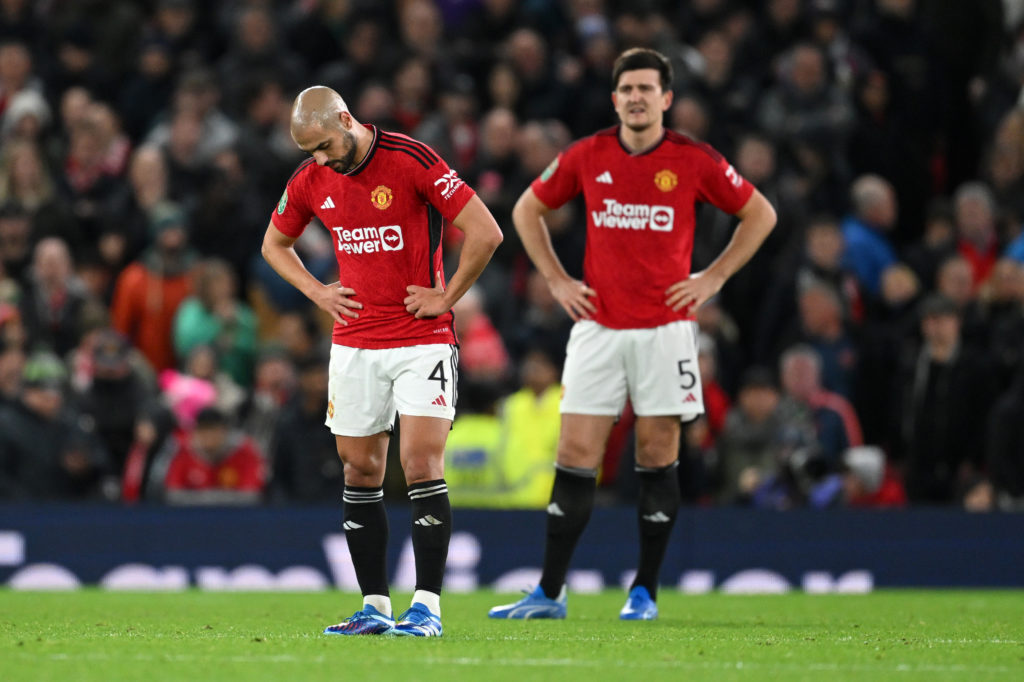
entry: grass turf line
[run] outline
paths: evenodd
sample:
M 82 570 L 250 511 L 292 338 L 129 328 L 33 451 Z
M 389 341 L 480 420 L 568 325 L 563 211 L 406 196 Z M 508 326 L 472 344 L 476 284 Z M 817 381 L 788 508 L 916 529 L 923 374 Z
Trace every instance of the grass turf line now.
M 662 618 L 654 623 L 619 622 L 616 617 L 625 595 L 617 590 L 595 595 L 570 595 L 569 618 L 564 621 L 492 621 L 485 616 L 488 607 L 517 598 L 484 590 L 469 594 L 447 594 L 443 599 L 445 636 L 441 640 L 383 637 L 327 637 L 320 631 L 359 608 L 358 595 L 335 593 L 116 593 L 91 590 L 62 593 L 29 593 L 0 590 L 0 680 L 7 682 L 161 680 L 331 680 L 363 678 L 465 680 L 778 680 L 1024 680 L 1024 591 L 881 591 L 868 595 L 687 596 L 665 589 L 658 600 Z M 405 610 L 409 595 L 394 595 L 396 611 Z

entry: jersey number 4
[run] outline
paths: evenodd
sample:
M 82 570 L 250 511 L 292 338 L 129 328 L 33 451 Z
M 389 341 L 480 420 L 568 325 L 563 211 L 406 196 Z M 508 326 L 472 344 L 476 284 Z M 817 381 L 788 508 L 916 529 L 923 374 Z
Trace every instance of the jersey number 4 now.
M 445 374 L 443 361 L 439 361 L 434 367 L 427 380 L 432 380 L 439 381 L 441 385 L 441 392 L 444 393 L 448 379 Z

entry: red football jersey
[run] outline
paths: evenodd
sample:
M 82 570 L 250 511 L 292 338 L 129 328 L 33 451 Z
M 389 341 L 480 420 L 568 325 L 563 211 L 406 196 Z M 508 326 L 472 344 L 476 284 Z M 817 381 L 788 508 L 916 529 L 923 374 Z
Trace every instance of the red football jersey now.
M 299 237 L 314 215 L 327 227 L 336 251 L 340 282 L 356 291 L 354 299 L 365 305 L 357 319 L 347 318 L 348 326 L 334 324 L 333 342 L 340 345 L 373 349 L 456 342 L 451 312 L 434 319 L 417 319 L 404 308 L 408 285 L 434 287 L 437 272 L 443 277 L 441 242 L 443 219 L 453 220 L 475 193 L 429 146 L 408 137 L 367 126 L 373 133 L 373 141 L 363 161 L 343 175 L 308 158 L 293 174 L 271 220 L 276 228 L 288 236 Z
M 179 440 L 179 448 L 169 466 L 165 480 L 165 487 L 169 490 L 203 490 L 218 489 L 248 491 L 261 491 L 265 483 L 265 470 L 263 458 L 251 440 L 247 438 L 242 439 L 228 456 L 218 462 L 209 462 L 196 454 L 186 435 Z
M 754 190 L 715 149 L 669 130 L 656 146 L 636 155 L 621 144 L 616 126 L 582 139 L 567 148 L 531 185 L 533 192 L 547 207 L 558 208 L 582 191 L 587 206 L 587 230 L 583 278 L 596 292 L 594 321 L 615 329 L 650 328 L 693 317 L 673 310 L 665 304 L 666 288 L 690 275 L 695 223 L 695 204 L 705 201 L 732 215 L 743 207 Z

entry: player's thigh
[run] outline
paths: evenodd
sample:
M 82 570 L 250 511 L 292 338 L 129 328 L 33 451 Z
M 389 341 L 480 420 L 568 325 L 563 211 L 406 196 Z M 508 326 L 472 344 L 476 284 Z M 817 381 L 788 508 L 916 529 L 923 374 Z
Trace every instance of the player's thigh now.
M 563 413 L 561 417 L 561 426 L 558 445 L 557 462 L 560 466 L 573 468 L 594 469 L 598 468 L 602 461 L 610 432 L 616 420 L 616 416 Z
M 442 418 L 406 415 L 400 415 L 400 458 L 407 484 L 411 484 L 444 478 L 444 453 L 446 441 L 451 428 L 452 420 Z
M 679 418 L 673 414 L 669 416 L 637 416 L 635 428 L 636 438 L 636 462 L 638 466 L 646 468 L 660 468 L 668 466 L 678 459 L 680 446 L 681 424 Z
M 357 437 L 336 435 L 336 443 L 339 456 L 344 464 L 345 483 L 349 486 L 362 487 L 376 487 L 382 485 L 385 473 L 387 452 L 390 436 L 389 432 L 381 432 L 373 435 Z
M 627 394 L 626 370 L 624 356 L 625 333 L 621 330 L 612 330 L 591 321 L 581 321 L 574 325 L 568 342 L 562 378 L 563 392 L 560 411 L 564 414 L 618 417 L 624 407 Z
M 680 321 L 650 329 L 630 330 L 630 346 L 626 353 L 627 379 L 633 408 L 638 417 L 651 416 L 672 416 L 687 421 L 704 412 L 702 389 L 697 360 L 696 322 Z
M 387 374 L 385 351 L 362 349 L 338 345 L 332 345 L 328 373 L 328 408 L 325 423 L 336 436 L 355 437 L 365 437 L 392 431 L 395 409 L 391 381 Z

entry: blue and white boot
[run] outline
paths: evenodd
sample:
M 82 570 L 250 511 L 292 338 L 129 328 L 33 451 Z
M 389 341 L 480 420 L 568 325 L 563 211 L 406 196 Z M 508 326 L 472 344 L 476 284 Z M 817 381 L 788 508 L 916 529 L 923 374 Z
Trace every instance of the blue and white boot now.
M 567 596 L 566 587 L 563 585 L 556 600 L 546 596 L 542 588 L 538 585 L 534 590 L 515 603 L 493 607 L 489 612 L 489 617 L 500 619 L 565 619 L 567 612 Z
M 322 633 L 330 635 L 371 635 L 390 634 L 395 625 L 395 621 L 390 616 L 386 616 L 371 605 L 365 604 L 362 610 L 358 611 L 350 617 L 337 624 L 326 628 Z
M 424 605 L 415 601 L 410 608 L 400 615 L 395 624 L 392 634 L 403 636 L 432 637 L 440 637 L 443 633 L 440 617 L 434 614 Z
M 621 610 L 619 616 L 621 620 L 655 620 L 658 616 L 658 609 L 656 604 L 645 587 L 641 586 L 636 586 L 629 593 L 626 603 Z

